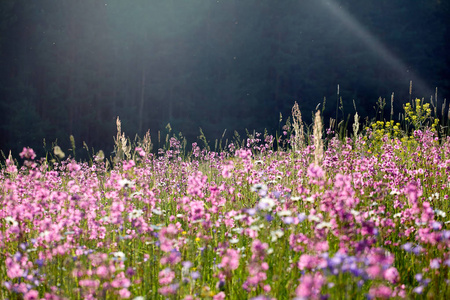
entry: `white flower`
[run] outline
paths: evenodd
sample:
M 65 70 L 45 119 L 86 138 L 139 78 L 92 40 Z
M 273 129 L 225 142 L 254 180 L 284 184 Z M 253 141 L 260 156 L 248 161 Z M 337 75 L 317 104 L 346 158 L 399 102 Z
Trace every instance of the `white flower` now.
M 49 235 L 51 233 L 49 231 L 45 230 L 45 231 L 40 233 L 39 236 L 41 237 L 45 237 Z
M 434 197 L 437 201 L 439 198 L 439 193 L 433 193 L 435 194 L 431 194 L 431 195 L 428 199 L 429 201 L 433 201 Z
M 267 197 L 264 197 L 259 201 L 258 206 L 259 209 L 262 210 L 270 211 L 275 205 L 275 200 L 272 199 Z
M 135 183 L 134 182 L 127 179 L 121 179 L 123 180 L 119 180 L 118 182 L 122 189 L 123 188 L 129 188 L 134 187 Z
M 235 244 L 239 242 L 239 239 L 235 238 L 231 238 L 233 239 L 230 239 L 230 243 L 233 244 Z
M 115 257 L 112 259 L 120 261 L 125 261 L 126 259 L 125 254 L 123 252 L 120 251 L 116 252 L 110 253 Z
M 390 193 L 390 195 L 400 195 L 400 193 L 397 189 L 393 189 Z
M 436 216 L 440 216 L 440 217 L 444 218 L 446 217 L 446 213 L 444 211 L 437 209 L 433 212 L 435 212 Z
M 280 211 L 277 213 L 279 217 L 290 216 L 292 215 L 292 212 L 288 210 L 282 210 L 284 211 Z
M 284 234 L 284 232 L 283 231 L 278 229 L 279 230 L 271 231 L 270 235 L 271 233 L 271 239 L 272 237 L 271 241 L 274 242 L 279 238 L 281 238 Z
M 145 297 L 141 296 L 138 296 L 133 299 L 134 300 L 145 300 Z
M 242 214 L 236 216 L 233 218 L 237 221 L 242 219 L 246 217 L 246 215 Z
M 319 223 L 316 227 L 318 229 L 322 229 L 326 227 L 329 228 L 333 227 L 332 226 L 331 222 L 323 222 Z
M 158 208 L 154 208 L 156 209 L 152 209 L 152 213 L 158 215 L 162 215 L 163 212 Z
M 401 213 L 397 213 L 393 215 L 393 218 L 397 218 L 401 217 Z
M 133 211 L 128 214 L 130 215 L 128 215 L 130 219 L 136 219 L 143 215 L 143 210 L 138 209 L 134 209 Z
M 130 195 L 130 198 L 132 198 L 136 196 L 141 196 L 144 194 L 142 192 L 138 191 L 133 193 Z
M 250 229 L 255 231 L 259 231 L 259 230 L 261 227 L 257 225 L 254 225 L 250 226 Z M 263 225 L 262 223 L 261 225 Z
M 298 201 L 302 198 L 298 196 L 296 197 L 291 197 L 291 201 Z
M 256 184 L 255 184 L 249 189 L 253 192 L 258 192 L 258 194 L 261 190 L 262 191 L 266 192 L 267 190 L 267 185 L 266 185 L 262 183 L 258 183 Z
M 320 218 L 315 215 L 309 215 L 308 220 L 309 218 L 309 222 L 310 221 L 320 222 L 321 220 Z
M 242 234 L 243 230 L 243 228 L 234 228 L 231 230 L 239 234 Z
M 357 216 L 361 213 L 360 212 L 353 209 L 350 210 L 352 211 L 350 211 L 352 215 Z
M 18 223 L 13 217 L 9 216 L 7 217 L 4 218 L 4 219 L 8 225 L 9 224 L 11 226 L 17 226 L 18 224 Z
M 310 197 L 305 198 L 304 201 L 307 202 L 314 203 L 314 198 L 310 196 Z

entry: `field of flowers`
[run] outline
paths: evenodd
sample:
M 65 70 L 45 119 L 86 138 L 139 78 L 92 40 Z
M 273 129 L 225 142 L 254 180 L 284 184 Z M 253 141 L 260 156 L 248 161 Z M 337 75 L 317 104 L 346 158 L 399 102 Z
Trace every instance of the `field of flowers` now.
M 62 160 L 62 151 L 55 146 L 56 157 L 37 159 L 32 149 L 23 148 L 21 165 L 9 158 L 0 173 L 0 299 L 328 299 L 449 299 L 450 234 L 448 216 L 450 212 L 450 138 L 437 138 L 435 126 L 415 126 L 408 132 L 399 128 L 400 124 L 380 121 L 368 125 L 360 135 L 356 126 L 352 138 L 339 139 L 329 130 L 324 138 L 317 117 L 313 135 L 305 140 L 298 138 L 299 120 L 294 118 L 293 128 L 297 136 L 287 134 L 292 145 L 274 151 L 274 137 L 255 134 L 242 144 L 229 144 L 224 151 L 214 152 L 194 145 L 190 155 L 182 155 L 181 143 L 172 137 L 167 148 L 154 154 L 142 145 L 130 148 L 118 133 L 117 145 L 121 144 L 122 158 L 108 164 L 99 154 L 90 162 L 81 163 L 69 158 Z M 421 117 L 413 112 L 411 121 Z

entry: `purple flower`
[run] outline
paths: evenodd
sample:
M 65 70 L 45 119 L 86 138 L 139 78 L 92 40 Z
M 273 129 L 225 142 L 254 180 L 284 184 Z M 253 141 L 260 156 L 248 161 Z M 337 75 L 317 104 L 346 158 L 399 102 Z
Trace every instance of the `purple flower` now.
M 194 280 L 198 279 L 199 277 L 200 279 L 200 273 L 198 271 L 194 271 L 192 272 L 191 273 L 191 278 Z
M 424 287 L 423 286 L 419 286 L 415 288 L 414 287 L 413 292 L 418 294 L 422 294 L 423 292 Z
M 268 222 L 270 222 L 274 219 L 272 215 L 271 214 L 267 214 L 266 213 L 265 218 Z
M 420 254 L 423 248 L 419 245 L 418 245 L 412 249 L 412 252 L 417 255 Z
M 251 216 L 255 215 L 257 211 L 255 208 L 250 208 L 245 211 Z
M 289 216 L 284 218 L 283 217 L 283 222 L 286 224 L 292 224 L 294 222 L 294 218 Z
M 409 242 L 405 243 L 402 247 L 402 249 L 406 251 L 407 252 L 411 252 L 413 251 L 413 247 L 415 249 L 413 246 L 414 246 L 413 243 Z
M 430 268 L 434 269 L 438 269 L 440 267 L 440 263 L 439 259 L 432 259 L 430 262 Z
M 328 265 L 330 268 L 334 268 L 338 266 L 342 263 L 342 258 L 340 256 L 336 255 L 335 256 L 329 259 L 328 260 Z
M 303 222 L 306 218 L 307 220 L 307 215 L 304 213 L 299 213 L 297 217 L 298 217 L 300 223 L 301 222 Z
M 434 221 L 432 224 L 432 226 L 433 230 L 437 230 L 436 231 L 441 229 L 442 228 L 442 224 L 439 222 Z
M 183 268 L 187 269 L 191 268 L 193 264 L 191 263 L 193 262 L 188 261 L 184 261 L 180 264 L 182 264 Z

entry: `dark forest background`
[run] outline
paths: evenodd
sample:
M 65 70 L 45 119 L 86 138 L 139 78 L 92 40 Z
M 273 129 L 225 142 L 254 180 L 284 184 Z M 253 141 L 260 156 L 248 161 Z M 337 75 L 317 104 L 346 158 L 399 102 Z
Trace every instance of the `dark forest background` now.
M 82 0 L 0 0 L 0 148 L 6 153 L 11 149 L 16 156 L 23 146 L 31 146 L 42 155 L 44 137 L 48 144 L 56 140 L 64 150 L 70 147 L 69 136 L 73 135 L 79 148 L 84 140 L 89 147 L 112 151 L 117 115 L 122 121 L 122 128 L 130 137 L 143 136 L 149 128 L 154 143 L 169 122 L 175 132 L 182 132 L 189 142 L 196 142 L 200 126 L 209 140 L 220 138 L 225 128 L 230 135 L 236 130 L 242 133 L 244 129 L 274 132 L 279 129 L 279 115 L 288 116 L 295 100 L 299 103 L 305 122 L 311 122 L 311 112 L 326 98 L 324 113 L 325 121 L 336 116 L 337 84 L 344 104 L 344 115 L 339 111 L 338 120 L 355 113 L 354 102 L 360 116 L 374 117 L 374 106 L 380 96 L 388 101 L 395 92 L 394 105 L 397 113 L 409 98 L 409 82 L 413 80 L 413 97 L 430 99 L 438 86 L 438 103 L 442 103 L 450 91 L 449 80 L 449 0 L 283 0 L 224 0 L 220 1 L 198 0 Z

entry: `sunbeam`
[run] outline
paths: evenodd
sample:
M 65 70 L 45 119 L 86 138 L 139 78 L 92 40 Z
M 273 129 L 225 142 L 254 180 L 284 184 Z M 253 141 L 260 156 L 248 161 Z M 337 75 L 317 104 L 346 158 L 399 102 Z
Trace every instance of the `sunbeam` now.
M 322 3 L 324 8 L 326 9 L 341 22 L 371 50 L 376 53 L 376 55 L 383 59 L 390 67 L 396 73 L 407 82 L 412 81 L 414 87 L 420 95 L 432 95 L 432 89 L 409 67 L 399 58 L 394 55 L 386 46 L 371 33 L 358 21 L 348 12 L 343 7 L 338 5 L 332 0 L 320 0 Z

